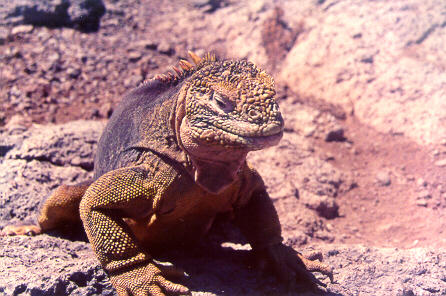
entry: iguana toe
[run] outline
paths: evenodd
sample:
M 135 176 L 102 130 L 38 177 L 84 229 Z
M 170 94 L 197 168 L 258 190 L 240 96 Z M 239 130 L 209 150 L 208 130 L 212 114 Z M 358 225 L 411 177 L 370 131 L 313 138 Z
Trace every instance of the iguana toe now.
M 124 271 L 115 272 L 110 275 L 111 282 L 116 289 L 119 296 L 124 296 L 133 295 L 137 296 L 141 295 L 148 296 L 146 295 L 155 296 L 164 296 L 166 292 L 169 295 L 190 295 L 189 289 L 179 284 L 176 284 L 166 279 L 163 274 L 174 275 L 180 275 L 181 270 L 171 266 L 163 266 L 156 263 L 150 263 L 146 265 Z
M 329 277 L 330 280 L 333 284 L 333 280 L 334 281 L 332 268 L 325 264 L 321 262 L 322 260 L 322 253 L 317 251 L 313 251 L 307 254 L 298 254 L 306 268 L 309 272 L 319 272 Z
M 333 271 L 329 266 L 321 262 L 322 258 L 322 254 L 319 252 L 311 252 L 308 254 L 303 255 L 294 250 L 293 248 L 280 243 L 268 247 L 264 250 L 264 254 L 268 258 L 270 263 L 276 272 L 286 283 L 289 288 L 293 289 L 295 285 L 296 279 L 313 284 L 313 286 L 327 286 L 315 277 L 311 272 L 320 272 L 330 278 L 331 282 L 333 282 Z
M 21 235 L 34 236 L 40 234 L 41 232 L 40 228 L 36 225 L 22 225 L 20 226 L 7 226 L 0 232 L 0 236 L 12 236 Z

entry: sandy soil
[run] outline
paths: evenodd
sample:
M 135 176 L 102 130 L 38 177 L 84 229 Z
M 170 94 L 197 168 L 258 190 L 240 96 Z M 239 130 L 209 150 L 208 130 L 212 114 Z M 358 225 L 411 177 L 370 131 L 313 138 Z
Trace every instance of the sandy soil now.
M 404 248 L 421 247 L 442 247 L 446 246 L 446 240 L 443 234 L 446 225 L 444 185 L 445 181 L 444 169 L 435 165 L 437 149 L 431 149 L 410 141 L 399 135 L 382 134 L 369 127 L 363 125 L 353 118 L 349 118 L 341 123 L 346 129 L 347 142 L 333 142 L 317 141 L 316 145 L 321 156 L 327 156 L 334 159 L 330 162 L 338 168 L 353 172 L 358 185 L 358 187 L 337 197 L 340 207 L 340 217 L 333 220 L 333 231 L 340 237 L 342 242 L 351 243 L 362 243 L 367 245 Z M 390 179 L 390 185 L 383 185 L 380 174 Z

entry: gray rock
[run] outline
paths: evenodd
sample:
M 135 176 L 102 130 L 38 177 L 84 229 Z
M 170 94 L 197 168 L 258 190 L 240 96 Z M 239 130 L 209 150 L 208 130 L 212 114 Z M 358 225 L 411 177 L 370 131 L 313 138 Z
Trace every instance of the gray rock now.
M 341 245 L 327 246 L 323 247 L 324 251 L 329 254 L 325 261 L 335 268 L 335 276 L 338 284 L 330 287 L 331 292 L 346 295 L 410 295 L 411 292 L 415 295 L 444 295 L 446 292 L 446 284 L 443 271 L 446 266 L 445 252 L 439 250 L 435 251 L 422 248 L 418 248 L 407 250 L 400 250 L 396 248 L 376 248 L 356 245 L 356 246 Z
M 67 124 L 39 127 L 32 128 L 22 134 L 23 139 L 21 143 L 14 146 L 8 154 L 7 159 L 12 159 L 37 160 L 47 162 L 57 166 L 63 166 L 68 165 L 79 166 L 84 169 L 90 171 L 93 169 L 94 156 L 96 144 L 101 134 L 105 123 L 90 121 L 74 121 Z M 82 159 L 80 164 L 78 158 Z M 73 160 L 76 162 L 74 165 Z
M 0 186 L 1 190 L 0 201 L 2 208 L 0 212 L 0 227 L 34 218 L 38 210 L 41 201 L 55 188 L 62 183 L 71 184 L 83 181 L 92 178 L 93 156 L 97 141 L 104 126 L 101 122 L 76 121 L 55 126 L 36 126 L 17 135 L 10 135 L 2 134 L 0 142 L 0 151 L 3 151 L 0 166 Z
M 30 24 L 38 26 L 56 27 L 60 27 L 64 26 L 69 27 L 75 26 L 83 30 L 94 30 L 98 28 L 100 19 L 105 14 L 105 7 L 102 0 L 17 0 L 15 1 L 4 1 L 4 4 L 0 6 L 0 24 Z
M 74 242 L 46 235 L 35 237 L 11 237 L 1 238 L 2 242 L 0 253 L 2 268 L 2 279 L 0 283 L 0 295 L 116 295 L 105 272 L 98 264 L 88 244 L 84 242 Z
M 319 1 L 322 5 L 314 7 L 315 1 L 302 1 L 297 6 L 295 1 L 282 1 L 282 7 L 285 12 L 284 21 L 290 23 L 302 19 L 305 24 L 305 33 L 300 36 L 282 64 L 281 73 L 275 76 L 276 81 L 283 81 L 289 85 L 290 89 L 304 98 L 309 98 L 313 101 L 325 101 L 330 104 L 339 105 L 354 115 L 361 122 L 372 126 L 381 132 L 402 134 L 422 144 L 435 144 L 444 139 L 445 131 L 443 116 L 446 110 L 444 103 L 445 91 L 444 84 L 444 71 L 436 65 L 445 64 L 446 48 L 443 42 L 446 32 L 444 28 L 446 8 L 441 0 L 428 0 L 419 5 L 412 1 L 378 3 L 374 2 L 363 3 L 352 1 Z M 401 56 L 411 56 L 407 60 Z
M 442 159 L 435 162 L 435 164 L 436 166 L 441 167 L 445 167 L 446 165 L 446 159 Z
M 236 243 L 218 243 L 208 238 L 192 250 L 179 252 L 171 251 L 165 254 L 160 260 L 168 260 L 185 269 L 189 276 L 174 280 L 189 287 L 195 295 L 319 295 L 323 290 L 328 295 L 412 295 L 444 295 L 446 291 L 445 273 L 446 263 L 446 252 L 420 248 L 408 250 L 399 250 L 395 248 L 376 248 L 359 245 L 326 245 L 312 246 L 323 251 L 325 262 L 334 268 L 335 282 L 330 284 L 321 274 L 315 276 L 327 284 L 327 288 L 321 288 L 321 292 L 313 292 L 302 283 L 297 286 L 295 292 L 287 291 L 269 274 L 258 280 L 256 269 L 247 267 L 251 264 L 249 247 Z M 0 249 L 0 263 L 3 267 L 0 285 L 0 295 L 116 295 L 105 272 L 99 265 L 87 243 L 70 241 L 46 235 L 34 237 L 3 237 Z
M 376 174 L 376 178 L 380 185 L 387 186 L 391 184 L 391 181 L 389 173 L 385 171 L 380 171 Z

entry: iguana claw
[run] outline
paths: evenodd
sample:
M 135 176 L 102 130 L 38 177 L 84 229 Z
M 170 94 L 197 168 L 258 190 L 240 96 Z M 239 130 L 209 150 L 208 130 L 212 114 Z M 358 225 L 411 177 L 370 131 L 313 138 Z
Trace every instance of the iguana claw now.
M 179 284 L 176 284 L 164 278 L 167 276 L 180 276 L 184 275 L 184 271 L 173 266 L 165 266 L 152 262 L 152 263 L 131 269 L 127 269 L 123 271 L 119 271 L 111 273 L 110 278 L 111 282 L 120 296 L 164 296 L 165 293 L 177 295 L 190 295 L 189 289 Z
M 315 286 L 327 286 L 310 273 L 312 272 L 320 272 L 329 277 L 330 281 L 333 282 L 333 271 L 329 266 L 321 262 L 322 260 L 322 253 L 320 252 L 314 251 L 304 255 L 297 252 L 291 247 L 279 243 L 265 248 L 261 253 L 261 255 L 274 270 L 278 276 L 284 280 L 286 284 L 290 289 L 294 288 L 297 279 L 311 283 Z

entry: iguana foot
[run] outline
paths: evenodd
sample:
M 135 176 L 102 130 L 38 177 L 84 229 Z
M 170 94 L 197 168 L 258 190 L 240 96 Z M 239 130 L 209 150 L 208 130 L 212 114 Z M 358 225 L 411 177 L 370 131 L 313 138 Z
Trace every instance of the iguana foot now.
M 119 296 L 164 296 L 164 293 L 179 295 L 190 295 L 189 289 L 179 284 L 172 283 L 172 282 L 165 279 L 166 276 L 183 276 L 185 272 L 180 269 L 173 266 L 165 266 L 153 262 L 146 265 L 123 271 L 119 271 L 111 273 L 110 277 L 112 285 L 114 286 Z
M 333 275 L 332 268 L 322 262 L 323 260 L 323 256 L 321 251 L 311 251 L 311 252 L 304 254 L 297 253 L 299 257 L 302 261 L 305 266 L 306 269 L 311 272 L 319 272 L 329 277 L 330 281 L 333 283 L 334 279 L 333 280 Z
M 264 248 L 261 253 L 261 263 L 269 263 L 280 277 L 282 278 L 290 289 L 294 288 L 297 279 L 310 283 L 313 287 L 322 286 L 327 286 L 315 277 L 311 272 L 320 272 L 329 277 L 331 282 L 333 282 L 333 273 L 331 268 L 327 265 L 321 262 L 322 260 L 322 253 L 320 252 L 314 251 L 304 255 L 297 252 L 292 247 L 286 246 L 281 243 Z
M 0 232 L 0 236 L 12 236 L 21 235 L 34 236 L 40 234 L 41 234 L 41 232 L 40 228 L 36 225 L 22 225 L 18 226 L 7 226 Z

